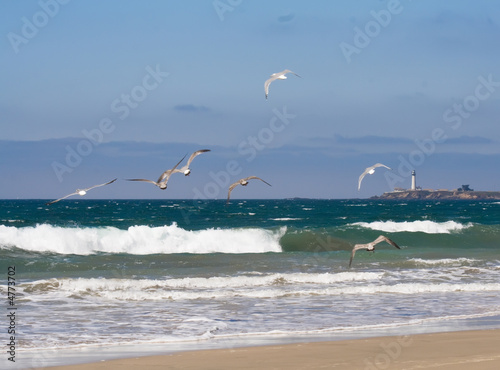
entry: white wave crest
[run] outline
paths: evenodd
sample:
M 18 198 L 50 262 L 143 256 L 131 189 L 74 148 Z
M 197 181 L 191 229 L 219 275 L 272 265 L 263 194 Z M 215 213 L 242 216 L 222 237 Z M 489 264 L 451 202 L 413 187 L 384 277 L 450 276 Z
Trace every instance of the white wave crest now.
M 333 296 L 377 294 L 389 294 L 416 295 L 424 293 L 481 292 L 495 292 L 500 290 L 500 283 L 403 283 L 392 285 L 376 283 L 337 285 L 341 282 L 372 280 L 372 276 L 361 276 L 355 277 L 354 273 L 350 276 L 323 276 L 323 281 L 305 284 L 298 282 L 291 274 L 283 278 L 290 284 L 283 283 L 271 275 L 266 279 L 258 279 L 246 277 L 238 278 L 195 279 L 151 280 L 86 278 L 70 279 L 57 279 L 43 280 L 21 285 L 20 289 L 30 301 L 46 300 L 48 295 L 54 300 L 63 300 L 73 298 L 84 298 L 92 300 L 107 299 L 105 300 L 138 301 L 216 299 L 231 299 L 235 297 L 264 298 L 275 298 L 287 296 Z M 338 280 L 336 285 L 330 282 Z M 308 282 L 310 277 L 305 277 Z
M 125 230 L 112 227 L 90 228 L 68 228 L 53 226 L 45 224 L 32 227 L 17 228 L 0 225 L 0 246 L 14 246 L 26 250 L 40 252 L 51 252 L 65 254 L 89 255 L 97 252 L 138 254 L 138 255 L 162 253 L 166 254 L 177 253 L 252 253 L 281 252 L 279 241 L 286 231 L 286 227 L 274 231 L 254 228 L 242 229 L 207 229 L 195 231 L 186 230 L 179 227 L 175 223 L 169 226 L 156 227 L 142 226 L 133 226 Z
M 436 265 L 458 265 L 460 266 L 466 264 L 470 264 L 475 262 L 479 260 L 467 258 L 461 257 L 463 258 L 448 258 L 433 260 L 418 258 L 412 258 L 408 261 L 416 263 L 415 264 L 419 265 L 429 265 L 431 266 Z
M 351 224 L 375 230 L 387 232 L 422 232 L 430 234 L 447 234 L 453 231 L 459 231 L 472 226 L 471 223 L 465 225 L 454 221 L 438 222 L 426 220 L 422 221 L 412 221 L 410 222 L 406 221 L 402 222 L 386 221 L 377 221 L 368 223 L 366 222 L 360 222 Z
M 336 283 L 360 281 L 371 281 L 381 279 L 384 274 L 383 272 L 341 272 L 339 273 L 299 273 L 281 274 L 277 273 L 259 276 L 250 275 L 211 277 L 206 278 L 198 277 L 191 277 L 167 279 L 129 279 L 81 278 L 73 279 L 69 278 L 42 280 L 31 282 L 23 285 L 24 291 L 30 293 L 57 290 L 70 293 L 95 291 L 125 291 L 131 289 L 141 291 L 183 289 L 190 291 L 204 289 L 202 290 L 213 289 L 217 290 L 224 289 L 268 287 L 303 284 L 328 285 Z

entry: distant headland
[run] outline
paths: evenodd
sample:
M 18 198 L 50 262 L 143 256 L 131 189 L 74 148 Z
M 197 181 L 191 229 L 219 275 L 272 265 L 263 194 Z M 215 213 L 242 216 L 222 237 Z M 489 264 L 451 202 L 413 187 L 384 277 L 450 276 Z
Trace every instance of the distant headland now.
M 379 196 L 374 196 L 369 199 L 385 199 L 430 200 L 435 199 L 444 200 L 448 199 L 449 200 L 500 200 L 500 191 L 475 191 L 468 185 L 462 185 L 461 187 L 454 190 L 442 189 L 435 190 L 431 189 L 423 189 L 419 186 L 416 185 L 416 172 L 414 169 L 411 174 L 411 189 L 398 188 L 396 187 L 393 192 L 386 192 Z
M 459 199 L 468 200 L 500 200 L 500 191 L 477 191 L 469 190 L 471 191 L 450 190 L 435 190 L 427 189 L 421 190 L 402 190 L 400 191 L 396 190 L 392 192 L 386 192 L 379 196 L 374 196 L 369 199 L 390 199 L 425 200 L 461 200 Z

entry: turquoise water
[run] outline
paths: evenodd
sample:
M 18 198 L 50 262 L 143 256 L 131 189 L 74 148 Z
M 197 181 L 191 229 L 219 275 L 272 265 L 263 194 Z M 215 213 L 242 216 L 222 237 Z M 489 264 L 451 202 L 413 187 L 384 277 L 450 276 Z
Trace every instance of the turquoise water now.
M 0 200 L 0 269 L 7 280 L 8 267 L 15 267 L 17 309 L 20 317 L 17 327 L 18 350 L 25 354 L 41 350 L 94 348 L 113 345 L 158 345 L 164 350 L 180 343 L 188 349 L 191 343 L 212 342 L 226 347 L 234 340 L 261 337 L 282 339 L 288 337 L 326 335 L 329 339 L 366 330 L 382 336 L 391 331 L 429 324 L 435 329 L 456 323 L 480 320 L 489 327 L 500 327 L 500 202 L 466 201 L 441 201 L 319 200 L 233 200 L 227 207 L 223 201 L 161 200 L 67 200 L 48 206 L 41 200 Z M 348 263 L 353 244 L 370 242 L 383 233 L 401 246 L 399 250 L 387 244 L 379 244 L 374 253 L 358 251 L 349 270 Z M 7 298 L 7 285 L 1 284 L 1 293 Z

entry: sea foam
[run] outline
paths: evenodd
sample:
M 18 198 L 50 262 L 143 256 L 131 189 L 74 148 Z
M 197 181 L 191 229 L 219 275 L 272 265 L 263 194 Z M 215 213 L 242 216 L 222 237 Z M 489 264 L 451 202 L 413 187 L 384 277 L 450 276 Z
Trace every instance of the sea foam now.
M 436 260 L 417 258 L 412 258 L 408 260 L 418 265 L 428 265 L 432 266 L 437 265 L 467 265 L 478 261 L 477 259 L 463 258 L 454 258 L 434 259 Z
M 252 253 L 281 252 L 279 241 L 286 231 L 286 226 L 274 231 L 258 228 L 208 229 L 192 231 L 183 229 L 174 224 L 167 226 L 156 227 L 144 226 L 132 226 L 125 230 L 112 227 L 88 227 L 68 228 L 43 224 L 32 227 L 19 228 L 0 225 L 0 247 L 16 247 L 26 250 L 38 252 L 50 252 L 64 254 L 88 255 L 99 252 L 112 253 L 124 253 L 141 255 L 162 253 L 166 254 L 175 253 Z
M 448 234 L 454 231 L 459 231 L 472 226 L 470 223 L 465 225 L 454 221 L 438 222 L 426 220 L 422 221 L 413 221 L 409 222 L 407 221 L 402 222 L 386 221 L 377 221 L 368 223 L 366 222 L 360 222 L 351 224 L 375 230 L 387 232 L 422 232 L 430 234 Z
M 288 282 L 283 285 L 275 280 L 273 276 L 265 281 L 258 279 L 244 278 L 239 281 L 232 281 L 229 277 L 229 284 L 223 285 L 225 278 L 211 280 L 195 279 L 153 280 L 85 278 L 69 279 L 70 278 L 45 280 L 24 284 L 19 287 L 30 301 L 35 302 L 43 297 L 49 296 L 55 300 L 80 299 L 84 298 L 92 300 L 97 299 L 139 301 L 149 300 L 153 301 L 166 300 L 227 299 L 231 300 L 237 297 L 258 298 L 275 298 L 289 296 L 316 296 L 316 297 L 376 294 L 390 294 L 413 295 L 433 293 L 470 292 L 494 292 L 500 289 L 500 283 L 400 283 L 396 284 L 372 283 L 366 281 L 367 276 L 349 277 L 352 282 L 360 282 L 356 285 L 340 283 L 348 276 L 344 276 L 335 284 L 329 283 L 329 278 L 324 282 L 304 284 L 292 283 L 294 278 L 288 275 Z

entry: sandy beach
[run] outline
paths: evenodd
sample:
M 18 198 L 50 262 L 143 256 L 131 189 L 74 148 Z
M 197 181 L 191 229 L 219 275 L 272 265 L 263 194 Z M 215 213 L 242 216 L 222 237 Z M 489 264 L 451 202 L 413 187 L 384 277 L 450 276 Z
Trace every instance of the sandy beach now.
M 168 355 L 112 360 L 86 364 L 52 367 L 46 369 L 71 370 L 158 368 L 167 369 L 315 369 L 327 368 L 348 369 L 421 369 L 425 368 L 448 369 L 500 369 L 500 329 L 493 330 L 481 330 L 384 337 L 351 340 L 318 342 L 211 350 L 181 352 Z

